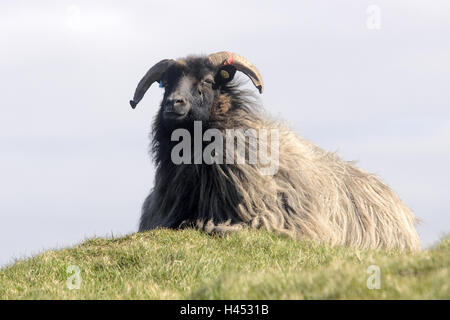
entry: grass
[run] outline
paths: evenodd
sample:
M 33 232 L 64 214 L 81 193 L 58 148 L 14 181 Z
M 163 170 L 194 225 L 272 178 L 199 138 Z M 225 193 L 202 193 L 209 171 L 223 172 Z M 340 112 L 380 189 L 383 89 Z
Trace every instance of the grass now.
M 114 239 L 92 238 L 72 248 L 45 252 L 30 259 L 19 261 L 0 270 L 0 299 L 450 299 L 450 236 L 445 238 L 433 248 L 414 254 L 402 254 L 395 252 L 358 250 L 344 247 L 331 247 L 310 242 L 298 241 L 262 231 L 247 230 L 223 237 L 213 237 L 194 230 L 155 230 L 150 232 L 136 234 Z M 370 265 L 377 265 L 381 270 L 380 289 L 368 289 L 367 282 L 372 273 L 367 273 Z M 66 271 L 72 264 L 80 269 L 81 282 L 79 289 L 70 290 L 66 282 L 73 274 Z

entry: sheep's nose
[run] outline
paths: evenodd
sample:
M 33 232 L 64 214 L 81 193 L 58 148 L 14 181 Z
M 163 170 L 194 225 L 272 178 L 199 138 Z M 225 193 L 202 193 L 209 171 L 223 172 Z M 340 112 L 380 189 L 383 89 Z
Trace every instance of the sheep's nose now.
M 170 98 L 166 100 L 164 113 L 169 113 L 181 115 L 184 114 L 188 111 L 187 101 L 184 97 L 180 96 L 176 96 L 174 97 L 170 97 Z
M 168 99 L 167 104 L 175 108 L 184 106 L 186 103 L 186 99 L 182 97 L 173 97 L 175 98 Z

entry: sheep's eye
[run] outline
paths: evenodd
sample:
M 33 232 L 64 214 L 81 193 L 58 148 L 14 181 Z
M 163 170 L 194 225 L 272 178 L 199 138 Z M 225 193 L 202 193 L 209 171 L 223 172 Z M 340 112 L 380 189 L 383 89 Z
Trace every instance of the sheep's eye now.
M 207 84 L 211 85 L 215 82 L 211 79 L 204 79 L 203 82 L 203 84 Z

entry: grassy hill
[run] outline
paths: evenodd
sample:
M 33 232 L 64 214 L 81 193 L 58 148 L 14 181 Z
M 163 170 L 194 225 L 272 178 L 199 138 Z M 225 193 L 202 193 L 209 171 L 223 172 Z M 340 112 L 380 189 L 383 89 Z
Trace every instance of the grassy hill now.
M 339 299 L 343 298 L 386 299 L 450 299 L 450 237 L 445 238 L 435 247 L 413 255 L 381 251 L 365 251 L 346 248 L 318 245 L 311 242 L 297 241 L 263 231 L 244 231 L 224 237 L 213 237 L 194 230 L 173 231 L 169 230 L 157 230 L 114 239 L 93 238 L 71 248 L 45 252 L 33 258 L 17 262 L 0 270 L 0 299 L 220 299 Z M 379 266 L 380 273 L 380 289 L 367 289 L 368 278 L 374 276 L 371 265 Z M 70 290 L 67 285 L 76 285 L 73 273 L 67 273 L 68 266 L 77 266 L 82 280 L 79 289 Z

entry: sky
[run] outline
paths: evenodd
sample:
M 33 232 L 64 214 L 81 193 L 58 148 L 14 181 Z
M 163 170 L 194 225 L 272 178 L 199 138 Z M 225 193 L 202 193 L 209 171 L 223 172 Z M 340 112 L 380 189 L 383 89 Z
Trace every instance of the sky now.
M 450 231 L 450 117 L 450 2 L 442 0 L 426 1 L 351 1 L 183 1 L 1 1 L 0 9 L 0 266 L 51 248 L 61 248 L 78 243 L 89 237 L 117 236 L 136 232 L 142 203 L 152 186 L 155 169 L 148 152 L 151 121 L 162 97 L 162 89 L 153 85 L 137 109 L 132 110 L 128 104 L 138 82 L 150 66 L 164 58 L 177 58 L 192 54 L 207 54 L 223 50 L 235 52 L 247 58 L 260 70 L 266 84 L 260 103 L 274 116 L 285 121 L 300 135 L 328 151 L 335 151 L 346 160 L 356 160 L 360 168 L 374 173 L 394 189 L 421 221 L 418 229 L 423 246 L 429 246 Z

